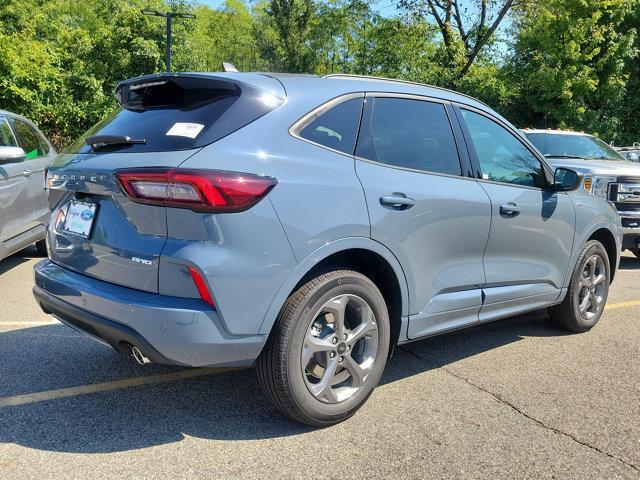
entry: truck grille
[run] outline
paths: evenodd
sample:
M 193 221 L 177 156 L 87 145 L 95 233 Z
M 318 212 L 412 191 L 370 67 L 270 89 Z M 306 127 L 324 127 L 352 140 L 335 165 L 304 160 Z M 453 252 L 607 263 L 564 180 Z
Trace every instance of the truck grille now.
M 632 181 L 620 181 L 609 184 L 609 199 L 616 207 L 618 211 L 640 211 L 640 179 L 635 179 Z

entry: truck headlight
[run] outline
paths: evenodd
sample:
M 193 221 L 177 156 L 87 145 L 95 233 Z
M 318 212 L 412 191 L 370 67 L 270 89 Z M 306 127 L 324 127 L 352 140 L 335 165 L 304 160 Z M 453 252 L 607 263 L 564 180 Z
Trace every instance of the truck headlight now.
M 611 177 L 601 176 L 589 176 L 585 177 L 584 184 L 584 188 L 591 193 L 595 195 L 603 198 L 608 199 L 609 184 L 615 181 L 615 178 Z

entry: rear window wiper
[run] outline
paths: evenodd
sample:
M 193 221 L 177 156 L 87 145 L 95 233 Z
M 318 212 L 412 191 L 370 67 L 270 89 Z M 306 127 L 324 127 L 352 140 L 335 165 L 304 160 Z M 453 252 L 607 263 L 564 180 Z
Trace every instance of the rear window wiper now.
M 118 146 L 141 144 L 146 144 L 146 139 L 132 139 L 131 137 L 122 135 L 96 135 L 85 138 L 85 143 L 90 146 L 94 150 L 107 147 Z

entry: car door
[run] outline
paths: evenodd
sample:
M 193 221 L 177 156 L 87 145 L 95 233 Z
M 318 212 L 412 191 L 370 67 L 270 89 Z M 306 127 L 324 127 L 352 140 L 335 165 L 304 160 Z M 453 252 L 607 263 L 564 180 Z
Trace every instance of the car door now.
M 464 145 L 458 147 L 450 117 L 452 113 L 449 103 L 436 99 L 413 96 L 386 94 L 367 94 L 356 151 L 356 171 L 364 189 L 370 217 L 372 238 L 387 246 L 399 260 L 404 270 L 409 289 L 410 311 L 407 334 L 409 338 L 416 338 L 476 323 L 481 303 L 481 287 L 485 282 L 482 259 L 489 232 L 491 208 L 487 194 L 469 174 L 470 166 Z
M 12 118 L 11 122 L 18 142 L 25 152 L 26 158 L 22 172 L 27 180 L 28 186 L 28 199 L 30 206 L 30 220 L 31 226 L 41 223 L 46 223 L 49 212 L 49 204 L 45 190 L 44 175 L 44 171 L 50 162 L 52 149 L 48 143 L 38 131 L 34 127 L 24 120 L 17 118 Z
M 544 163 L 510 126 L 482 111 L 460 106 L 456 111 L 461 120 L 473 163 L 480 176 L 479 183 L 490 197 L 492 206 L 491 227 L 483 262 L 487 282 L 483 292 L 485 297 L 479 321 L 487 321 L 548 305 L 558 298 L 566 278 L 573 246 L 575 222 L 574 206 L 566 193 L 549 190 Z
M 26 166 L 26 160 L 22 160 L 0 164 L 0 241 L 6 241 L 22 233 L 28 229 L 32 219 L 32 207 L 29 200 L 29 191 L 28 178 L 22 173 Z M 0 116 L 0 144 L 6 146 L 19 146 L 6 116 Z

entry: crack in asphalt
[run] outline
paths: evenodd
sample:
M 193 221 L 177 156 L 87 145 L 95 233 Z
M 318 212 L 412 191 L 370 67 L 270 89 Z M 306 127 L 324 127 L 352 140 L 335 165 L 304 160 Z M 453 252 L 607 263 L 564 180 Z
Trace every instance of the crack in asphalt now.
M 453 377 L 462 381 L 480 391 L 490 395 L 498 402 L 509 407 L 514 411 L 524 417 L 534 422 L 539 426 L 544 429 L 571 439 L 576 443 L 608 457 L 623 464 L 639 473 L 640 467 L 621 458 L 607 452 L 578 438 L 571 434 L 549 425 L 538 419 L 528 414 L 510 402 L 506 400 L 501 396 L 479 385 L 443 366 L 439 368 Z M 411 355 L 415 358 L 421 360 L 425 360 L 414 352 L 405 348 L 397 347 L 402 351 Z

